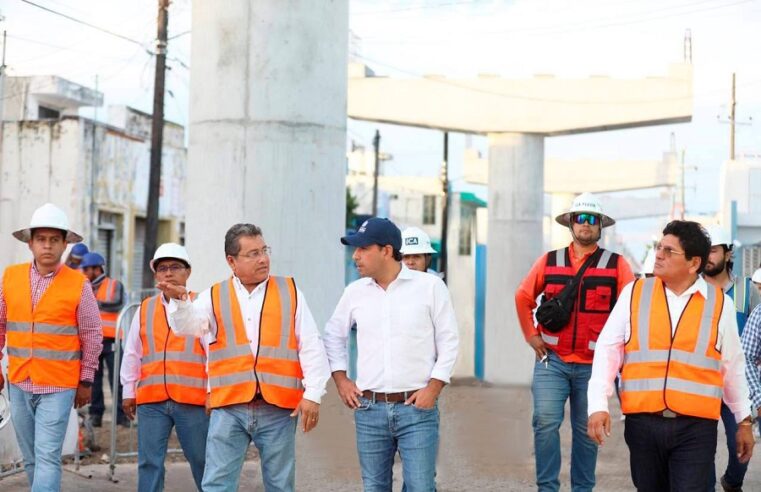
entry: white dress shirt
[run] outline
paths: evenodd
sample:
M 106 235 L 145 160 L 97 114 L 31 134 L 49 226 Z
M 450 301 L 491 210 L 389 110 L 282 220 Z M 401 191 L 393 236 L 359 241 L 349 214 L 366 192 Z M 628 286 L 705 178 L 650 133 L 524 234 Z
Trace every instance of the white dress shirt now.
M 437 276 L 411 270 L 403 265 L 397 278 L 384 290 L 371 278 L 362 278 L 347 286 L 325 330 L 325 344 L 332 371 L 345 371 L 348 366 L 347 340 L 352 326 L 356 323 L 358 352 L 356 384 L 360 390 L 389 393 L 416 390 L 424 388 L 433 377 L 448 384 L 456 360 L 458 345 L 458 329 L 449 291 L 441 279 Z
M 593 363 L 592 373 L 588 386 L 588 415 L 601 411 L 608 412 L 608 400 L 614 389 L 614 381 L 623 362 L 625 341 L 629 339 L 631 331 L 630 314 L 632 291 L 634 282 L 625 286 L 597 341 Z M 719 322 L 716 349 L 721 351 L 721 372 L 723 376 L 723 400 L 733 413 L 738 422 L 749 415 L 751 406 L 747 384 L 745 378 L 745 357 L 740 345 L 733 300 L 724 293 L 724 303 Z M 696 292 L 706 298 L 708 285 L 701 276 L 679 296 L 666 287 L 666 298 L 671 319 L 672 335 L 691 296 Z
M 320 334 L 302 291 L 297 289 L 297 303 L 295 333 L 298 343 L 298 356 L 304 377 L 302 381 L 305 390 L 304 398 L 319 404 L 327 382 L 330 377 L 330 369 Z M 195 302 L 171 300 L 167 309 L 171 329 L 178 335 L 189 335 L 202 338 L 204 347 L 214 340 L 211 328 L 214 322 L 214 315 L 210 288 L 200 293 Z M 234 290 L 241 309 L 241 316 L 244 322 L 252 353 L 256 354 L 258 350 L 260 316 L 263 304 L 267 279 L 249 293 L 237 277 L 233 277 Z

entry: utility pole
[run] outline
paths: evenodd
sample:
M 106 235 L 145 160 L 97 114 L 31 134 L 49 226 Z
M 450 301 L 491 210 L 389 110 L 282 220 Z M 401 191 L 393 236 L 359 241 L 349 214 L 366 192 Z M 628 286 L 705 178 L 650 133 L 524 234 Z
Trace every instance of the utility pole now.
M 736 110 L 736 74 L 732 72 L 731 100 L 730 101 L 730 122 L 729 120 L 730 128 L 730 160 L 735 160 L 735 132 Z
M 441 176 L 443 192 L 442 223 L 440 262 L 440 271 L 443 275 L 444 281 L 447 281 L 447 267 L 448 221 L 449 199 L 448 159 L 448 132 L 444 132 L 443 151 L 443 159 L 441 172 Z
M 686 198 L 685 187 L 685 176 L 686 172 L 685 163 L 685 150 L 683 149 L 681 153 L 681 196 L 680 198 L 681 202 L 680 219 L 684 221 L 685 215 L 686 206 L 685 202 Z
M 152 133 L 150 159 L 150 171 L 148 195 L 148 200 L 146 210 L 146 226 L 143 261 L 143 288 L 151 288 L 154 284 L 153 276 L 149 266 L 149 261 L 156 249 L 159 223 L 159 207 L 162 151 L 163 146 L 164 108 L 165 76 L 166 64 L 168 13 L 169 0 L 159 0 L 158 12 L 154 96 L 152 120 Z
M 97 158 L 97 101 L 93 108 L 93 123 L 91 145 L 90 193 L 90 248 L 94 251 L 98 251 L 97 240 L 98 236 L 97 231 L 98 217 L 97 200 L 96 202 L 97 192 L 96 187 L 98 163 Z M 96 99 L 99 86 L 99 79 L 96 73 L 95 80 L 95 87 Z M 103 251 L 105 257 L 107 261 L 111 258 L 109 252 Z M 110 272 L 111 265 L 106 265 L 107 271 Z
M 378 182 L 380 162 L 379 146 L 380 144 L 380 135 L 379 130 L 377 130 L 373 139 L 374 155 L 374 166 L 373 189 L 372 212 L 372 216 L 377 216 L 378 194 Z

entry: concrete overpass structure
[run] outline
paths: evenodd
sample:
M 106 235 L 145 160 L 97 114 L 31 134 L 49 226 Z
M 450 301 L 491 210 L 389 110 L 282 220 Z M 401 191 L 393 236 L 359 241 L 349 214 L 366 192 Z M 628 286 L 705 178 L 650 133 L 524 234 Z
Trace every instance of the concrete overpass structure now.
M 631 80 L 620 80 L 603 77 L 569 80 L 544 75 L 528 79 L 512 80 L 490 75 L 483 75 L 473 79 L 449 79 L 439 76 L 429 76 L 417 79 L 395 79 L 374 76 L 373 72 L 363 65 L 352 65 L 349 70 L 348 115 L 355 119 L 485 135 L 489 137 L 488 180 L 488 235 L 485 378 L 493 383 L 526 384 L 532 379 L 532 356 L 525 346 L 512 301 L 514 290 L 543 249 L 542 219 L 545 175 L 544 137 L 574 134 L 690 121 L 692 114 L 692 67 L 688 65 L 673 65 L 665 76 Z

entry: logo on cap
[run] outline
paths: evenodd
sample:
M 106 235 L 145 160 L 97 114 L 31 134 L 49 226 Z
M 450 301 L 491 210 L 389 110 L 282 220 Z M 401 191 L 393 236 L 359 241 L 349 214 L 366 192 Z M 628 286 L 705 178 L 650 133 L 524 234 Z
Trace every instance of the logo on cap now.
M 408 246 L 417 245 L 419 244 L 418 239 L 417 237 L 407 237 L 409 238 L 405 238 L 405 245 Z
M 358 233 L 364 233 L 366 230 L 366 226 L 367 228 L 368 221 L 366 220 L 360 227 L 358 230 Z

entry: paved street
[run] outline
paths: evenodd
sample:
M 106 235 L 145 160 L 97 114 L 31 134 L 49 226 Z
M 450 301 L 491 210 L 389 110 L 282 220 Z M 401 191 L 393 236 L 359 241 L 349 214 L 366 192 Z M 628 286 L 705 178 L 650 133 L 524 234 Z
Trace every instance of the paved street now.
M 462 381 L 446 389 L 441 402 L 442 426 L 438 484 L 440 492 L 471 491 L 523 491 L 536 489 L 533 480 L 532 438 L 530 429 L 531 397 L 528 388 L 496 388 Z M 324 403 L 320 425 L 314 434 L 298 437 L 297 490 L 353 492 L 361 489 L 355 446 L 351 411 L 342 407 L 330 382 L 330 391 Z M 622 437 L 623 425 L 616 410 L 612 437 L 600 452 L 597 470 L 597 491 L 618 491 L 633 490 L 628 471 L 628 452 Z M 63 491 L 94 492 L 136 491 L 136 466 L 133 462 L 117 465 L 117 484 L 107 481 L 108 465 L 91 465 L 82 469 L 93 477 L 86 479 L 72 473 L 64 473 Z M 172 463 L 167 466 L 166 491 L 193 491 L 193 483 L 186 463 Z M 240 490 L 262 491 L 257 461 L 248 461 L 245 466 Z M 745 491 L 761 490 L 761 458 L 754 456 L 745 485 Z M 27 490 L 25 477 L 21 474 L 0 481 L 0 489 L 4 492 L 19 492 Z M 564 464 L 561 477 L 564 492 L 569 490 L 568 452 L 563 455 Z M 720 429 L 720 442 L 717 462 L 721 468 L 727 462 L 723 434 Z M 566 423 L 562 428 L 563 450 L 570 450 L 570 428 Z M 400 469 L 395 471 L 395 491 L 401 490 Z

